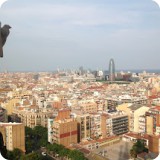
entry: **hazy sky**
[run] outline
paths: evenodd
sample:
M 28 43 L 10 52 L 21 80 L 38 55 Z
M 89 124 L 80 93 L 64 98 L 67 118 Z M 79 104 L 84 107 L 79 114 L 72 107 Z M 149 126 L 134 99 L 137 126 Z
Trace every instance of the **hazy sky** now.
M 109 59 L 114 58 L 116 69 L 160 69 L 160 9 L 157 4 L 150 0 L 8 0 L 0 9 L 0 20 L 2 24 L 9 24 L 12 28 L 4 49 L 4 58 L 0 58 L 0 70 L 6 69 L 10 71 L 43 71 L 47 70 L 51 71 L 56 69 L 57 67 L 61 69 L 75 69 L 81 67 L 95 69 L 108 69 Z

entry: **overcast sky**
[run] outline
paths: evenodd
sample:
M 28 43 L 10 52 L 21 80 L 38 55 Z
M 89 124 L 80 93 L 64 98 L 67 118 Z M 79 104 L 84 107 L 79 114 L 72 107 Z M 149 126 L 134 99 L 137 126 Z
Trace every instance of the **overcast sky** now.
M 57 67 L 61 69 L 76 69 L 83 65 L 84 68 L 108 70 L 109 61 L 112 57 L 115 62 L 116 69 L 160 69 L 160 9 L 157 4 L 150 0 L 9 0 L 0 7 L 0 20 L 2 24 L 9 24 L 12 28 L 4 49 L 4 58 L 0 58 L 0 70 L 6 69 L 10 71 L 51 71 L 56 69 Z

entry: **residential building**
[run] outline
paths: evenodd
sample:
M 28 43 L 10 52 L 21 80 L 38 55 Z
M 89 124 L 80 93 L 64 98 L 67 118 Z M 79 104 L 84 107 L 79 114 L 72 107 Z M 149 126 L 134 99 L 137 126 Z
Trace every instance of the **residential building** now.
M 20 119 L 22 123 L 26 126 L 31 127 L 29 128 L 34 128 L 36 126 L 40 125 L 44 127 L 47 127 L 48 123 L 48 118 L 52 116 L 53 113 L 49 111 L 43 112 L 44 111 L 32 110 L 28 111 L 24 110 L 25 111 L 17 110 L 13 112 L 15 113 L 13 114 L 16 114 Z
M 73 119 L 64 119 L 62 120 L 54 121 L 52 127 L 53 131 L 53 135 L 52 140 L 53 138 L 53 143 L 56 143 L 61 144 L 65 146 L 69 146 L 71 144 L 77 143 L 77 134 L 78 136 L 77 129 L 77 121 Z
M 134 132 L 140 133 L 139 132 L 141 131 L 140 126 L 142 126 L 141 122 L 140 124 L 139 121 L 139 117 L 145 115 L 145 114 L 150 108 L 146 106 L 140 104 L 136 104 L 130 105 L 132 104 L 124 104 L 120 105 L 116 108 L 119 110 L 123 111 L 128 115 L 129 119 L 129 131 Z
M 121 113 L 123 112 L 118 112 L 118 114 L 114 115 L 111 116 L 112 120 L 112 133 L 115 135 L 121 135 L 128 132 L 128 115 Z
M 100 137 L 101 137 L 102 134 L 101 129 L 101 114 L 96 113 L 92 113 L 91 115 L 90 113 L 91 125 L 91 137 L 92 139 L 96 139 Z
M 149 138 L 149 151 L 155 153 L 160 153 L 160 136 L 150 135 Z
M 91 119 L 89 114 L 85 114 L 81 115 L 77 115 L 77 118 L 76 119 L 78 123 L 78 142 L 82 141 L 86 139 L 89 139 L 91 136 Z
M 21 123 L 0 123 L 0 132 L 1 132 L 3 136 L 4 144 L 5 145 L 7 150 L 12 151 L 16 148 L 17 148 L 23 151 L 24 153 L 25 151 L 25 129 L 23 124 Z
M 144 133 L 142 134 L 146 133 L 146 119 L 145 115 L 141 115 L 143 116 L 139 116 L 139 123 L 138 121 L 139 125 L 139 133 Z
M 148 110 L 148 113 L 147 111 L 145 115 L 146 117 L 146 133 L 152 135 L 158 133 L 158 129 L 159 127 L 157 126 L 160 126 L 160 106 L 154 106 Z
M 105 113 L 101 114 L 101 126 L 102 138 L 106 138 L 107 134 L 107 127 L 106 122 L 108 117 L 107 114 L 103 114 Z
M 48 142 L 53 143 L 53 130 L 52 125 L 53 127 L 54 118 L 48 118 Z
M 98 109 L 97 107 L 97 103 L 95 102 L 88 102 L 80 104 L 80 107 L 83 112 L 88 113 L 97 113 Z

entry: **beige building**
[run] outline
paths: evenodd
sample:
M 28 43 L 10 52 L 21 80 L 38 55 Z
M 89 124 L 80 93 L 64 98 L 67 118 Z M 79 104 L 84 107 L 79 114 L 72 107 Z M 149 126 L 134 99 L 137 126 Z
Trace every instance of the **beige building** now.
M 76 117 L 78 124 L 78 142 L 85 140 L 91 137 L 91 119 L 89 114 L 86 114 L 82 115 L 77 115 L 77 119 Z
M 149 111 L 147 111 L 145 115 L 146 117 L 146 133 L 151 135 L 156 134 L 158 135 L 160 133 L 159 129 L 160 123 L 160 107 L 158 106 L 154 106 L 152 107 L 151 107 Z
M 53 132 L 52 137 L 52 142 L 55 143 L 61 144 L 65 146 L 69 146 L 71 144 L 77 143 L 77 121 L 76 121 L 73 119 L 66 119 L 62 120 L 54 121 L 52 127 Z
M 14 114 L 16 114 L 20 119 L 22 123 L 26 126 L 31 127 L 29 128 L 34 128 L 36 126 L 40 125 L 44 127 L 47 127 L 48 123 L 48 119 L 51 115 L 52 117 L 52 112 L 48 111 L 49 112 L 45 111 L 47 112 L 40 111 L 36 110 L 38 111 L 33 110 L 27 111 L 16 110 L 15 112 L 14 110 Z
M 100 137 L 101 135 L 102 137 L 101 126 L 101 114 L 96 113 L 92 113 L 91 115 L 90 113 L 91 121 L 91 138 L 93 139 L 97 138 L 96 139 Z
M 108 117 L 107 114 L 102 114 L 101 117 L 101 126 L 102 138 L 106 138 L 107 136 L 107 127 L 106 122 Z
M 132 104 L 134 105 L 128 104 L 124 104 L 120 105 L 116 108 L 119 110 L 126 112 L 129 117 L 129 131 L 134 132 L 140 132 L 139 121 L 139 117 L 143 115 L 145 115 L 145 114 L 150 108 L 146 106 L 139 104 Z
M 97 103 L 93 102 L 85 102 L 87 103 L 80 104 L 80 107 L 83 112 L 88 113 L 96 113 L 98 110 Z
M 21 101 L 17 98 L 14 98 L 12 99 L 7 102 L 3 104 L 3 109 L 4 107 L 7 111 L 7 114 L 10 115 L 13 113 L 14 108 L 17 102 L 18 103 Z
M 7 150 L 11 151 L 15 148 L 17 148 L 23 151 L 24 153 L 25 151 L 25 129 L 23 124 L 21 123 L 0 123 L 0 132 L 2 133 L 3 137 L 4 145 L 5 145 Z
M 146 133 L 150 135 L 153 135 L 153 124 L 154 120 L 153 117 L 147 116 L 146 117 Z
M 149 151 L 151 152 L 158 153 L 156 154 L 160 153 L 160 136 L 150 135 L 149 138 Z

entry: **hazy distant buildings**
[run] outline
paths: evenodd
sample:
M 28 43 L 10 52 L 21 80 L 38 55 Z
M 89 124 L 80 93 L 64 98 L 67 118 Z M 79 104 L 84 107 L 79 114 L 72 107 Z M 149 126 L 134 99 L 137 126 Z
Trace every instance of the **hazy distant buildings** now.
M 112 59 L 110 59 L 109 64 L 109 81 L 115 81 L 115 67 L 114 60 Z

